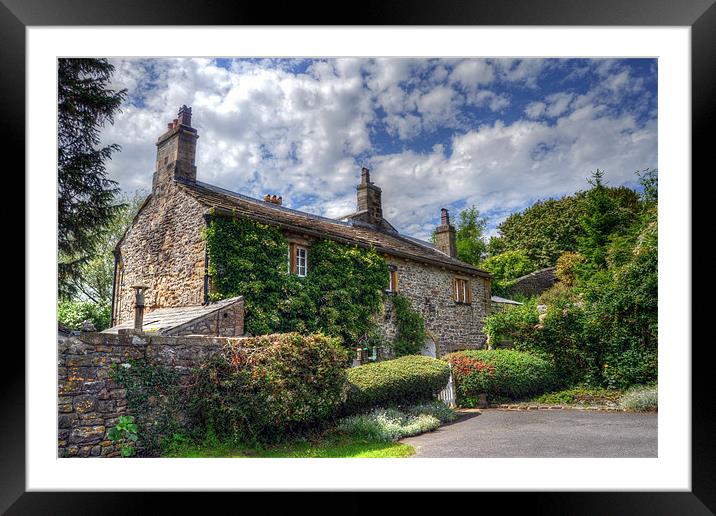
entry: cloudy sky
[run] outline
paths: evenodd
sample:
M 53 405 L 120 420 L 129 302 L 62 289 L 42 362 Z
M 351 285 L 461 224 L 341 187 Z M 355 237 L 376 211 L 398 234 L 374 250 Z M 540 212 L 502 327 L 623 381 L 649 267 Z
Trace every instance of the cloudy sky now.
M 657 167 L 657 64 L 655 59 L 345 59 L 115 59 L 114 88 L 128 88 L 128 98 L 114 124 L 103 131 L 103 143 L 118 143 L 123 148 L 108 165 L 109 174 L 127 192 L 150 189 L 156 149 L 154 144 L 183 103 L 193 107 L 193 124 L 198 130 L 197 164 L 199 180 L 259 198 L 268 192 L 283 196 L 286 206 L 334 218 L 355 211 L 355 189 L 363 165 L 371 169 L 371 180 L 383 189 L 383 215 L 403 233 L 427 239 L 444 206 L 454 214 L 473 203 L 488 217 L 491 232 L 505 217 L 537 200 L 564 195 L 586 187 L 586 179 L 595 168 L 605 170 L 609 185 L 634 185 L 637 170 Z

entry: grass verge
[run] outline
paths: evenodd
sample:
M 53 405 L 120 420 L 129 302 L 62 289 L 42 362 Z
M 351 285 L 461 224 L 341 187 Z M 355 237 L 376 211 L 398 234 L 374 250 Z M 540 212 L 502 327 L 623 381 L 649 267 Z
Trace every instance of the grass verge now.
M 331 436 L 317 441 L 300 441 L 262 448 L 258 447 L 240 446 L 224 443 L 196 444 L 185 444 L 165 453 L 162 457 L 203 458 L 217 458 L 221 457 L 230 458 L 400 458 L 412 456 L 415 451 L 413 446 L 392 442 L 367 441 L 344 436 Z

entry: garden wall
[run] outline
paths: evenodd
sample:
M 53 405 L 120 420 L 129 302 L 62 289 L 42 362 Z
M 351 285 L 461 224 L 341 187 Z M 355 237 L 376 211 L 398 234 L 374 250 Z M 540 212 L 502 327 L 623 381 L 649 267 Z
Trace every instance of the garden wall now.
M 110 379 L 110 369 L 112 364 L 124 363 L 131 359 L 147 359 L 150 363 L 170 367 L 178 373 L 181 385 L 190 384 L 192 369 L 217 352 L 228 342 L 240 340 L 234 337 L 168 337 L 137 334 L 130 330 L 117 334 L 83 333 L 79 336 L 58 340 L 58 457 L 110 457 L 119 455 L 119 446 L 113 444 L 107 437 L 107 432 L 116 424 L 119 417 L 127 414 L 126 391 Z

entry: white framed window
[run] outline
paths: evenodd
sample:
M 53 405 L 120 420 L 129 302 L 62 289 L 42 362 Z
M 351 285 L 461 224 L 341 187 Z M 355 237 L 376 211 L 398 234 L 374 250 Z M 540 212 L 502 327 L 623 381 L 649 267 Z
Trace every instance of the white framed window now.
M 296 260 L 295 269 L 296 274 L 300 277 L 305 277 L 307 273 L 307 249 L 303 247 L 296 246 L 296 250 L 295 257 Z
M 288 250 L 288 273 L 303 277 L 307 276 L 308 264 L 308 249 L 295 243 L 290 243 Z

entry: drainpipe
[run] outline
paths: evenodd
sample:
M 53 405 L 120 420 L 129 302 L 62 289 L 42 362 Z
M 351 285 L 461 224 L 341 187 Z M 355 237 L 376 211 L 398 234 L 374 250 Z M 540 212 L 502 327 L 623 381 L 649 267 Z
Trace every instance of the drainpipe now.
M 116 294 L 117 272 L 117 268 L 119 260 L 119 255 L 115 248 L 113 252 L 114 256 L 114 262 L 113 279 L 111 299 L 111 312 L 110 314 L 111 326 L 115 326 L 115 298 Z
M 144 296 L 144 290 L 148 288 L 147 286 L 136 285 L 131 287 L 131 288 L 135 289 L 135 317 L 134 328 L 135 332 L 141 333 L 143 330 L 143 317 L 145 305 Z
M 204 291 L 204 305 L 208 304 L 209 300 L 209 273 L 208 269 L 209 263 L 208 246 L 205 240 L 205 262 L 204 283 L 203 287 Z M 204 214 L 205 227 L 208 228 L 211 219 L 211 215 L 207 213 L 208 214 Z

